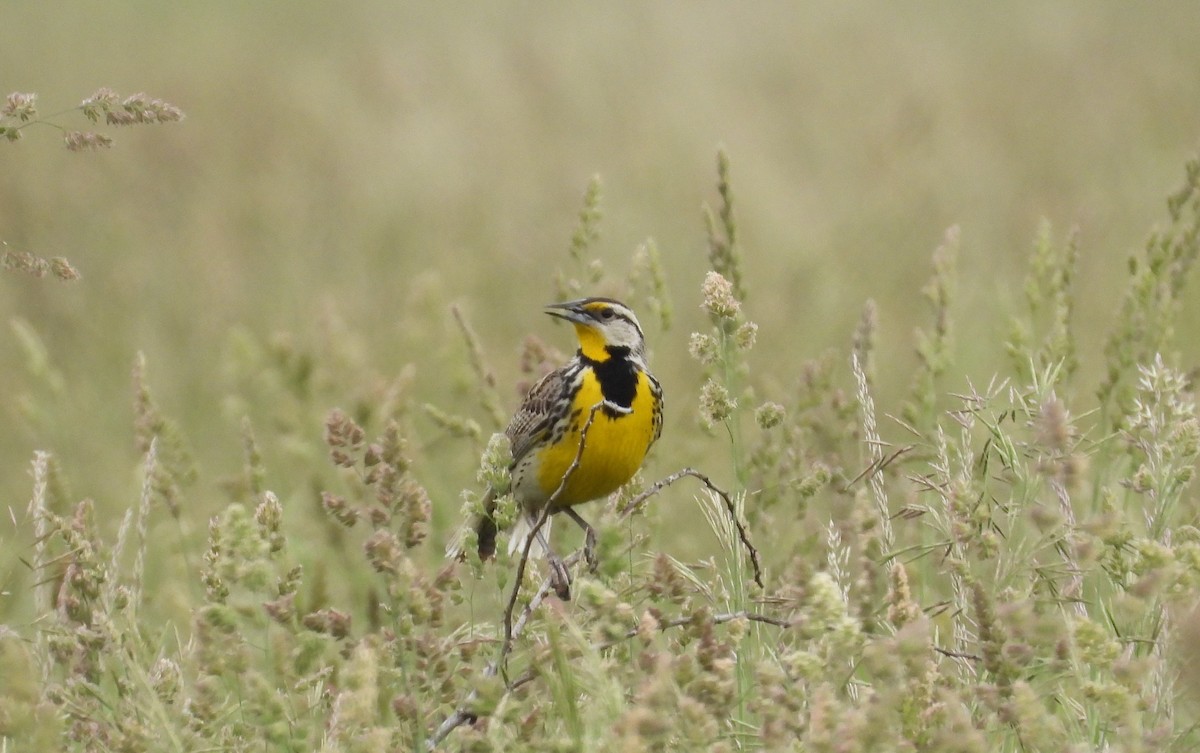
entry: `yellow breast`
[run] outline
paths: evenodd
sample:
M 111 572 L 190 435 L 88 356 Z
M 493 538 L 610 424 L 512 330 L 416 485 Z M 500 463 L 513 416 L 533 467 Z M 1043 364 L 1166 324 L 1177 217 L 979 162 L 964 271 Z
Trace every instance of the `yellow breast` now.
M 642 465 L 646 454 L 655 437 L 655 400 L 647 375 L 639 371 L 637 389 L 629 413 L 621 414 L 599 409 L 587 430 L 585 443 L 578 468 L 570 475 L 565 490 L 557 499 L 556 507 L 569 507 L 611 494 L 630 479 Z M 595 374 L 585 371 L 582 385 L 574 400 L 568 429 L 561 440 L 539 450 L 536 478 L 544 499 L 553 495 L 579 452 L 580 436 L 593 406 L 604 400 Z

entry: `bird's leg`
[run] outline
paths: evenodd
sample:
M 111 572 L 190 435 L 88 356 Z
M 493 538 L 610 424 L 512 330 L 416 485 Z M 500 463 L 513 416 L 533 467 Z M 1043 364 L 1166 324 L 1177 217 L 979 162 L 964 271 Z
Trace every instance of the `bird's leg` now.
M 585 538 L 584 555 L 588 566 L 589 572 L 596 572 L 599 562 L 596 554 L 597 538 L 597 533 L 595 529 L 577 513 L 573 509 L 568 507 L 564 510 L 566 514 L 580 526 L 585 533 Z
M 563 601 L 569 601 L 571 597 L 570 592 L 571 577 L 568 568 L 561 558 L 552 550 L 547 539 L 544 534 L 542 529 L 537 529 L 536 538 L 546 555 L 547 561 L 551 571 L 551 583 L 558 598 Z

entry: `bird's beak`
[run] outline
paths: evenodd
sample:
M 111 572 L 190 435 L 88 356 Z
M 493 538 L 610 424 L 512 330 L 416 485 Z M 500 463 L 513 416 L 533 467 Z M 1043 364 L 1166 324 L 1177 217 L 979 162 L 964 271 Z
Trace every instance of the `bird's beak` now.
M 545 305 L 545 313 L 555 317 L 563 319 L 579 325 L 591 325 L 595 324 L 595 320 L 584 311 L 579 301 L 572 301 L 568 302 Z

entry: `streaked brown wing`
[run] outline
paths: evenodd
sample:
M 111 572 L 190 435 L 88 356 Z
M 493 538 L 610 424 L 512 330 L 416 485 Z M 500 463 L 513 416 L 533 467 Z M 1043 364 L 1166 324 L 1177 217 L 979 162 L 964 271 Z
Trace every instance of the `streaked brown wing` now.
M 510 440 L 514 465 L 545 438 L 558 420 L 564 415 L 569 406 L 570 387 L 578 370 L 578 364 L 573 363 L 549 373 L 535 384 L 514 414 L 505 432 Z
M 662 387 L 658 380 L 647 371 L 645 373 L 648 379 L 652 395 L 654 396 L 654 413 L 653 417 L 654 431 L 654 436 L 651 442 L 651 445 L 661 437 L 663 422 L 664 403 Z

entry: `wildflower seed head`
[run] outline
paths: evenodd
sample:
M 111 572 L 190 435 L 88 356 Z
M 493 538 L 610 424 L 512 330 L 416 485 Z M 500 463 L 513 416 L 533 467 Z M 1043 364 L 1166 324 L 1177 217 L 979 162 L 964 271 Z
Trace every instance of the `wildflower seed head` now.
M 378 529 L 390 526 L 396 519 L 397 515 L 391 506 L 379 506 L 369 508 L 366 513 L 366 516 L 370 522 L 373 529 Z M 402 526 L 405 518 L 401 513 L 401 524 Z
M 68 131 L 64 136 L 64 143 L 67 149 L 74 152 L 103 149 L 111 147 L 113 143 L 112 138 L 105 135 L 90 131 Z
M 710 378 L 702 388 L 700 399 L 700 412 L 702 421 L 706 428 L 711 429 L 716 425 L 729 419 L 736 408 L 736 400 L 731 397 L 727 388 Z
M 330 455 L 336 466 L 351 468 L 355 466 L 356 462 L 353 455 L 359 452 L 365 439 L 365 431 L 340 409 L 334 409 L 327 418 L 325 428 L 325 441 L 330 449 Z
M 488 443 L 481 458 L 479 471 L 477 476 L 479 483 L 490 488 L 498 495 L 506 494 L 511 484 L 511 479 L 509 469 L 513 461 L 510 440 L 506 434 L 498 432 L 493 434 Z
M 506 494 L 495 499 L 495 506 L 492 516 L 499 530 L 506 530 L 511 527 L 517 518 L 518 512 L 518 505 L 515 498 L 512 494 Z
M 734 342 L 738 350 L 747 351 L 753 348 L 756 343 L 758 329 L 758 325 L 753 322 L 744 322 L 734 331 Z
M 637 626 L 637 638 L 643 647 L 648 647 L 653 641 L 654 637 L 660 629 L 660 623 L 655 614 L 655 610 L 646 609 L 638 619 Z
M 872 299 L 868 299 L 865 304 L 857 327 L 852 338 L 852 351 L 857 354 L 865 372 L 870 374 L 871 370 L 869 366 L 871 354 L 874 350 L 875 338 L 878 328 L 878 311 L 876 303 Z
M 461 552 L 461 555 L 471 568 L 472 574 L 476 577 L 481 577 L 483 573 L 483 563 L 478 553 L 478 533 L 476 526 L 463 526 L 449 551 L 453 554 Z
M 419 545 L 428 536 L 428 526 L 432 512 L 432 503 L 427 490 L 410 475 L 405 475 L 399 486 L 394 508 L 400 520 L 399 531 L 407 548 L 411 549 Z
M 1154 485 L 1154 475 L 1151 470 L 1146 464 L 1141 464 L 1134 473 L 1129 482 L 1129 485 L 1132 490 L 1139 493 L 1146 493 L 1153 489 Z
M 359 514 L 358 510 L 349 504 L 345 498 L 326 491 L 321 493 L 321 503 L 325 512 L 345 527 L 353 527 L 358 520 Z
M 719 273 L 714 271 L 708 271 L 702 287 L 702 307 L 716 321 L 733 321 L 740 315 L 741 305 L 734 295 L 732 283 Z
M 137 116 L 133 113 L 122 110 L 110 110 L 105 113 L 105 122 L 107 125 L 120 126 L 131 126 L 138 122 Z
M 12 271 L 18 271 L 39 278 L 44 277 L 50 270 L 50 265 L 47 259 L 28 252 L 6 251 L 0 257 L 0 268 Z
M 755 420 L 759 427 L 764 430 L 768 430 L 781 424 L 786 416 L 786 412 L 783 406 L 778 403 L 769 401 L 759 406 L 755 412 Z
M 716 363 L 720 356 L 718 344 L 715 338 L 711 335 L 699 333 L 692 333 L 689 340 L 689 353 L 692 358 L 705 365 Z
M 83 100 L 80 107 L 86 117 L 93 122 L 98 122 L 101 114 L 111 109 L 118 104 L 119 95 L 110 88 L 102 87 L 91 96 Z
M 376 446 L 380 448 L 379 456 L 380 460 L 394 467 L 401 473 L 406 472 L 412 464 L 408 454 L 408 442 L 400 433 L 399 427 L 395 419 L 390 419 Z
M 832 477 L 832 471 L 825 463 L 815 462 L 812 466 L 808 475 L 799 481 L 795 489 L 801 499 L 808 499 L 812 497 L 829 483 Z
M 366 484 L 374 489 L 376 499 L 388 512 L 392 509 L 401 475 L 392 465 L 384 463 L 377 463 L 374 467 L 370 467 L 365 477 Z M 364 455 L 364 466 L 370 452 L 369 448 Z
M 355 644 L 339 674 L 339 692 L 334 702 L 329 731 L 331 738 L 336 739 L 343 736 L 348 739 L 366 729 L 376 718 L 378 702 L 378 676 L 380 659 L 374 646 L 366 639 Z M 366 745 L 363 749 L 370 749 L 375 746 Z
M 160 99 L 151 98 L 143 93 L 134 94 L 124 99 L 118 109 L 113 102 L 109 102 L 109 94 L 114 100 L 116 95 L 109 90 L 101 90 L 104 94 L 104 102 L 88 98 L 82 105 L 85 114 L 90 118 L 94 114 L 98 119 L 99 111 L 104 113 L 106 124 L 120 126 L 174 122 L 182 121 L 184 113 L 177 107 Z
M 377 443 L 372 443 L 366 446 L 363 458 L 363 467 L 369 469 L 374 468 L 382 462 L 382 454 L 383 450 L 382 446 Z
M 811 651 L 801 650 L 792 650 L 780 658 L 789 678 L 802 680 L 810 682 L 818 681 L 823 677 L 826 663 L 821 657 Z
M 1035 423 L 1036 433 L 1039 443 L 1047 448 L 1062 452 L 1067 450 L 1074 434 L 1074 429 L 1070 421 L 1070 416 L 1063 401 L 1055 396 L 1051 396 L 1041 404 Z
M 807 608 L 809 619 L 808 627 L 818 633 L 823 633 L 834 626 L 845 614 L 845 604 L 842 599 L 842 592 L 835 580 L 827 571 L 817 571 L 809 581 Z
M 657 600 L 675 603 L 681 602 L 690 591 L 689 585 L 682 573 L 678 570 L 670 557 L 661 552 L 654 560 L 651 573 L 645 585 L 646 592 Z
M 1115 718 L 1126 713 L 1133 701 L 1127 688 L 1113 682 L 1089 680 L 1081 685 L 1082 697 L 1102 710 L 1105 716 Z
M 398 539 L 395 534 L 388 530 L 382 528 L 373 534 L 362 544 L 368 560 L 375 571 L 381 573 L 395 573 L 399 571 L 404 556 Z
M 639 704 L 630 707 L 618 720 L 615 729 L 618 738 L 622 741 L 621 748 L 632 751 L 667 750 L 675 740 L 673 718 L 665 713 L 665 709 L 656 709 L 646 703 L 645 693 L 639 693 Z
M 36 93 L 29 93 L 13 92 L 7 96 L 6 102 L 0 113 L 6 117 L 12 117 L 24 122 L 28 121 L 36 117 L 37 113 L 36 103 L 37 97 Z
M 1169 442 L 1177 447 L 1176 452 L 1179 456 L 1186 458 L 1193 458 L 1200 454 L 1200 423 L 1194 418 L 1187 418 L 1175 426 L 1169 438 Z M 1188 471 L 1194 470 L 1190 465 Z M 1190 480 L 1190 475 L 1184 481 Z
M 593 618 L 590 628 L 597 641 L 620 640 L 631 629 L 635 627 L 638 621 L 631 605 L 621 601 L 616 592 L 606 587 L 597 580 L 589 579 L 580 582 L 576 585 L 578 602 L 581 608 L 586 608 Z
M 1065 517 L 1061 509 L 1057 507 L 1039 505 L 1031 507 L 1029 511 L 1030 518 L 1040 531 L 1049 531 L 1053 530 L 1064 523 Z
M 347 614 L 331 608 L 325 608 L 311 613 L 305 616 L 302 621 L 303 625 L 310 630 L 320 633 L 327 634 L 339 639 L 348 637 L 351 626 L 351 616 Z
M 182 670 L 178 664 L 172 660 L 164 657 L 158 659 L 152 667 L 150 673 L 150 682 L 155 693 L 162 702 L 168 705 L 173 705 L 177 701 L 183 680 Z
M 1140 538 L 1131 543 L 1137 555 L 1137 560 L 1133 568 L 1133 572 L 1138 575 L 1142 575 L 1163 569 L 1173 564 L 1175 558 L 1173 549 L 1158 541 L 1146 538 Z
M 907 572 L 902 563 L 895 562 L 890 569 L 891 585 L 889 596 L 888 619 L 896 628 L 900 628 L 918 619 L 921 614 L 920 607 L 913 601 L 908 579 Z
M 269 601 L 263 603 L 264 609 L 273 622 L 283 625 L 290 625 L 296 616 L 295 601 L 296 594 L 294 592 L 283 595 L 276 599 Z
M 1084 665 L 1100 670 L 1111 669 L 1121 653 L 1121 646 L 1102 625 L 1085 617 L 1078 617 L 1071 622 L 1071 633 L 1079 661 Z
M 268 543 L 270 553 L 274 554 L 279 552 L 284 548 L 285 540 L 282 530 L 283 509 L 276 495 L 269 491 L 264 493 L 263 500 L 255 510 L 255 519 L 259 526 L 261 535 Z
M 116 587 L 113 593 L 113 598 L 112 605 L 114 611 L 124 611 L 133 601 L 133 594 L 130 588 L 124 584 Z

